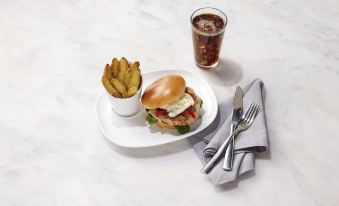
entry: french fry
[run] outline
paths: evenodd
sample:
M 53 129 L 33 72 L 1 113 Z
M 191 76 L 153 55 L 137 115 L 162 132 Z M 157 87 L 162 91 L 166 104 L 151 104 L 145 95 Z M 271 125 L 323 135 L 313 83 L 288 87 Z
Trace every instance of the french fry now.
M 128 85 L 132 75 L 132 72 L 131 67 L 129 67 L 126 72 L 125 74 L 124 81 L 125 86 L 128 87 Z
M 127 97 L 130 97 L 137 93 L 138 89 L 138 87 L 134 86 L 130 88 L 129 88 L 127 92 Z
M 140 64 L 138 61 L 136 61 L 134 62 L 129 66 L 132 67 L 137 67 L 139 70 Z
M 135 67 L 131 69 L 132 71 L 130 72 L 132 72 L 130 80 L 128 83 L 128 88 L 130 88 L 134 86 L 137 86 L 135 87 L 139 88 L 141 81 L 141 76 L 139 68 L 137 66 L 135 69 Z
M 113 58 L 111 66 L 111 69 L 114 77 L 117 77 L 119 70 L 120 64 L 118 59 L 114 58 Z
M 109 80 L 111 80 L 113 77 L 109 64 L 106 64 L 105 67 L 103 76 L 104 76 Z
M 139 69 L 140 64 L 137 60 L 136 62 L 134 62 L 130 65 L 125 74 L 124 81 L 125 86 L 128 87 L 128 85 L 132 75 L 132 71 L 137 69 L 138 71 Z
M 124 77 L 126 72 L 128 68 L 128 63 L 126 59 L 127 58 L 122 57 L 120 61 L 120 65 L 119 70 L 117 77 L 117 78 L 120 82 L 124 82 Z
M 121 81 L 116 78 L 113 78 L 111 81 L 112 84 L 119 92 L 124 98 L 127 96 L 127 91 L 126 87 Z
M 122 98 L 122 96 L 118 91 L 111 83 L 109 79 L 107 77 L 103 76 L 102 79 L 102 83 L 108 93 L 115 97 Z

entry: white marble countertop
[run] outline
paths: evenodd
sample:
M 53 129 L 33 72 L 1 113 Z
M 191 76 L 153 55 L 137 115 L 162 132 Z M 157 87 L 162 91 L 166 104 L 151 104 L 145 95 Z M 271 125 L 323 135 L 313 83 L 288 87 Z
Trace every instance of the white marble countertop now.
M 0 4 L 0 206 L 15 205 L 164 205 L 308 205 L 337 205 L 339 200 L 338 130 L 339 118 L 339 23 L 339 2 L 334 0 L 288 1 L 271 0 L 251 1 L 159 1 L 141 0 L 125 1 L 93 0 L 65 1 L 19 0 L 15 1 L 3 0 Z M 244 85 L 258 76 L 264 81 L 268 92 L 266 105 L 271 151 L 257 158 L 255 171 L 224 187 L 214 187 L 207 178 L 200 174 L 201 164 L 186 140 L 155 148 L 135 150 L 120 148 L 107 141 L 100 132 L 95 117 L 94 105 L 97 96 L 102 89 L 100 78 L 104 66 L 112 57 L 123 57 L 139 60 L 144 71 L 155 69 L 182 69 L 203 74 L 212 86 L 219 101 L 231 97 L 236 85 Z M 194 66 L 189 18 L 194 9 L 204 6 L 213 6 L 224 10 L 229 18 L 221 56 L 222 67 L 207 73 Z

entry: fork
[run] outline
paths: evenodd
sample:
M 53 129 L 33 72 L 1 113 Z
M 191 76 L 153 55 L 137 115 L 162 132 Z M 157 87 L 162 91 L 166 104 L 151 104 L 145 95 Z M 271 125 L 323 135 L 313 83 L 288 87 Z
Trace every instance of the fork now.
M 250 106 L 249 108 L 246 112 L 241 118 L 237 125 L 236 124 L 235 129 L 233 132 L 225 141 L 218 150 L 212 158 L 205 166 L 201 171 L 203 174 L 207 174 L 213 169 L 216 164 L 217 161 L 230 143 L 231 139 L 237 134 L 240 132 L 247 130 L 252 124 L 254 120 L 259 109 L 259 105 L 253 102 Z

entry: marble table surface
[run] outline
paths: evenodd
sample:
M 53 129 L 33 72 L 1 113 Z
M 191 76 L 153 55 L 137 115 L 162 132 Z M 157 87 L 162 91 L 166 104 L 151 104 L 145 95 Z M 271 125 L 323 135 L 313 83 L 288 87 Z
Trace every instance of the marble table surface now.
M 135 0 L 130 1 L 88 0 L 65 1 L 21 0 L 1 0 L 0 5 L 0 194 L 0 206 L 75 205 L 252 205 L 337 205 L 339 200 L 339 140 L 338 136 L 339 114 L 339 23 L 339 2 L 334 0 L 300 0 L 221 1 Z M 214 187 L 207 178 L 200 174 L 201 165 L 187 140 L 147 149 L 128 149 L 115 146 L 103 137 L 96 122 L 94 107 L 97 95 L 102 91 L 100 79 L 104 64 L 110 62 L 111 58 L 121 56 L 140 61 L 143 71 L 158 69 L 181 69 L 204 75 L 216 93 L 218 101 L 231 97 L 236 85 L 244 85 L 258 76 L 265 82 L 267 90 L 266 108 L 271 151 L 256 157 L 256 171 L 243 176 L 237 181 L 221 187 Z M 222 50 L 220 67 L 207 73 L 194 66 L 189 16 L 194 10 L 205 6 L 213 6 L 221 9 L 227 13 L 229 20 Z

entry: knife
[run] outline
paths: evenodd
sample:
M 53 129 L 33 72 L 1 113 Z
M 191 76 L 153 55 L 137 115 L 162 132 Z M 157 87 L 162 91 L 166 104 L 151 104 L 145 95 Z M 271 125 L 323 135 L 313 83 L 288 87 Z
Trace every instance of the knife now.
M 243 107 L 243 92 L 240 86 L 237 86 L 235 93 L 233 104 L 232 119 L 230 134 L 232 134 L 234 130 L 242 115 Z M 234 136 L 226 150 L 224 163 L 223 165 L 223 169 L 227 171 L 231 171 L 233 166 L 234 150 Z

